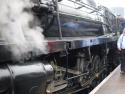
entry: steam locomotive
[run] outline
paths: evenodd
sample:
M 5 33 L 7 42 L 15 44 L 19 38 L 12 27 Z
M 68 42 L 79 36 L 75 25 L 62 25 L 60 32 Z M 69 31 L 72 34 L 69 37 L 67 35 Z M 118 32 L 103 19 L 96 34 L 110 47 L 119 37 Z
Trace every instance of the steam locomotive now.
M 10 64 L 8 63 L 0 65 L 0 94 L 70 94 L 77 93 L 84 89 L 92 87 L 93 88 L 103 80 L 119 63 L 119 59 L 116 50 L 117 49 L 116 45 L 116 41 L 118 36 L 119 28 L 119 21 L 106 7 L 102 6 L 97 7 L 95 3 L 91 0 L 32 0 L 33 2 L 32 9 L 30 10 L 36 18 L 40 21 L 40 26 L 44 29 L 43 33 L 45 37 L 47 45 L 48 53 L 41 55 L 36 58 L 32 60 L 32 59 L 22 64 L 18 63 Z

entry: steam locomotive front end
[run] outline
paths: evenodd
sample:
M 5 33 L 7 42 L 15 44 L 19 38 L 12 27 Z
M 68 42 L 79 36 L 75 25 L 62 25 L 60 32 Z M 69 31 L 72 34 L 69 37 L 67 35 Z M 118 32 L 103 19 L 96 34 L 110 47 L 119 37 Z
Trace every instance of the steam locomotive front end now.
M 45 94 L 46 88 L 47 83 L 53 78 L 53 70 L 52 66 L 47 64 L 43 64 L 42 62 L 38 61 L 30 61 L 32 62 L 27 62 L 23 64 L 8 64 L 0 65 L 0 75 L 1 73 L 0 80 L 0 93 L 3 94 Z
M 7 0 L 6 1 L 2 0 L 4 1 L 0 1 L 0 15 L 1 19 L 0 24 L 0 70 L 0 94 L 45 94 L 47 86 L 47 82 L 48 84 L 53 78 L 53 67 L 48 63 L 41 60 L 40 58 L 38 59 L 36 58 L 47 52 L 46 49 L 46 44 L 44 38 L 42 34 L 43 28 L 38 25 L 38 21 L 33 21 L 36 19 L 35 18 L 31 11 L 32 5 L 31 7 L 32 3 L 30 0 L 12 0 L 11 2 Z

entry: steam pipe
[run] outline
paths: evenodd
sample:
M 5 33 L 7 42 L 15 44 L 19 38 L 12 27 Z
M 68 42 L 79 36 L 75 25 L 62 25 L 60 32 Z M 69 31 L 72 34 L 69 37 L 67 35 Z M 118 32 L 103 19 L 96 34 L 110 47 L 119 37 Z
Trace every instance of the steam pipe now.
M 60 16 L 59 11 L 58 0 L 55 0 L 56 7 L 57 17 L 58 29 L 59 29 L 60 39 L 62 39 L 62 33 L 61 29 Z

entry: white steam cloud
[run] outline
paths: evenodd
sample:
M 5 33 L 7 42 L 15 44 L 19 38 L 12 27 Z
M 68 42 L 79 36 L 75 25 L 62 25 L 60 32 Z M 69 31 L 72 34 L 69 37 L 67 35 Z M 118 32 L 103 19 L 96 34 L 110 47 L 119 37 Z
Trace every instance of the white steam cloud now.
M 7 43 L 8 45 L 5 46 L 6 50 L 10 52 L 13 60 L 18 60 L 29 58 L 29 53 L 33 53 L 31 54 L 36 55 L 41 54 L 46 52 L 46 44 L 43 36 L 42 33 L 43 30 L 37 24 L 36 20 L 35 20 L 33 15 L 27 10 L 30 9 L 32 2 L 31 4 L 30 0 L 0 0 L 0 37 L 5 44 Z

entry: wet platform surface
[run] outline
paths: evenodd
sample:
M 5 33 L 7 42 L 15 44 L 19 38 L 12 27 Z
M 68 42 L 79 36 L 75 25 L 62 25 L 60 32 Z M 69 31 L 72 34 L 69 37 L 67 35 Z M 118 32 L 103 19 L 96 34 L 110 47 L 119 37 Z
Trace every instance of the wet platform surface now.
M 114 71 L 110 73 L 110 75 L 103 80 L 94 90 L 89 93 L 90 94 L 125 94 L 125 74 L 121 74 L 120 71 L 120 64 Z

